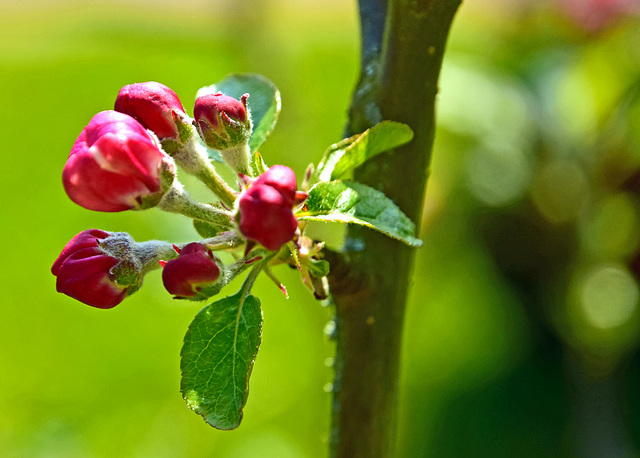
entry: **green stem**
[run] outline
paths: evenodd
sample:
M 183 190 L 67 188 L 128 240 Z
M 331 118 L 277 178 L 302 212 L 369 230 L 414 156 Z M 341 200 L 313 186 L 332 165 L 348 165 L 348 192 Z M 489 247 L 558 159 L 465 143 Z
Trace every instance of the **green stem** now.
M 195 175 L 199 179 L 215 194 L 219 197 L 224 204 L 230 207 L 233 207 L 237 194 L 217 173 L 210 162 L 206 161 Z
M 230 214 L 228 212 L 210 205 L 194 201 L 184 189 L 181 183 L 176 181 L 159 202 L 157 207 L 165 211 L 181 214 L 190 218 L 210 223 L 217 227 L 231 229 L 233 225 Z
M 230 167 L 237 173 L 241 173 L 254 178 L 255 175 L 251 167 L 250 159 L 251 155 L 248 139 L 247 141 L 228 148 L 224 150 L 220 150 L 220 153 L 226 164 Z
M 184 126 L 190 130 L 185 135 L 188 139 L 177 147 L 169 149 L 170 154 L 179 166 L 186 172 L 197 177 L 200 180 L 227 206 L 232 207 L 236 198 L 237 194 L 216 172 L 209 158 L 205 149 L 198 141 L 198 135 L 195 129 L 192 125 Z
M 265 263 L 269 258 L 266 259 L 259 262 L 255 265 L 245 279 L 241 288 L 242 296 L 243 298 L 247 296 L 250 292 L 252 288 L 255 281 L 262 270 Z
M 410 282 L 415 250 L 370 230 L 353 225 L 348 228 L 344 254 L 331 260 L 330 287 L 336 307 L 337 342 L 331 439 L 331 456 L 341 458 L 393 457 L 396 422 L 400 352 L 406 300 Z M 380 155 L 356 170 L 354 179 L 386 193 L 419 227 L 425 188 L 435 129 L 434 109 L 438 78 L 449 28 L 461 0 L 388 0 L 384 34 L 376 32 L 384 2 L 362 0 L 360 4 L 363 27 L 363 73 L 355 90 L 351 107 L 348 134 L 360 132 L 384 119 L 407 123 L 416 134 L 413 141 L 390 154 Z
M 152 241 L 136 242 L 133 246 L 132 250 L 135 258 L 139 259 L 142 265 L 142 271 L 145 273 L 152 270 L 155 270 L 161 267 L 158 261 L 162 260 L 166 261 L 177 257 L 178 254 L 171 243 L 163 241 L 151 240 Z
M 234 231 L 229 231 L 217 235 L 211 238 L 200 241 L 209 249 L 213 251 L 232 249 L 237 247 L 245 243 L 244 239 L 240 236 L 238 232 Z

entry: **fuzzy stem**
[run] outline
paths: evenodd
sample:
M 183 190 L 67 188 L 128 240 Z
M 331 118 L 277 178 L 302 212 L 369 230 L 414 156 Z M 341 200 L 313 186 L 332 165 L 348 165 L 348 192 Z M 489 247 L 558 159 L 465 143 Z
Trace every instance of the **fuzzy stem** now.
M 233 190 L 217 173 L 210 162 L 206 161 L 203 165 L 203 167 L 194 175 L 199 179 L 215 194 L 219 197 L 224 204 L 232 208 L 237 195 Z
M 151 240 L 152 241 L 137 242 L 133 245 L 132 249 L 134 257 L 140 260 L 142 267 L 142 271 L 145 273 L 162 267 L 159 263 L 160 260 L 168 260 L 176 258 L 178 254 L 171 243 L 163 241 Z
M 336 307 L 337 345 L 330 452 L 332 457 L 347 458 L 393 457 L 397 410 L 399 366 L 405 308 L 415 250 L 370 230 L 353 225 L 348 228 L 344 253 L 331 259 L 330 287 Z M 356 180 L 386 193 L 419 227 L 425 187 L 435 128 L 434 109 L 438 78 L 449 28 L 461 0 L 387 0 L 360 0 L 362 27 L 363 51 L 362 75 L 353 95 L 347 134 L 357 133 L 384 119 L 407 123 L 416 134 L 413 141 L 389 154 L 381 155 L 363 165 L 354 174 Z M 384 34 L 378 27 L 384 22 Z
M 163 197 L 157 207 L 165 211 L 181 214 L 190 218 L 211 223 L 217 227 L 229 229 L 233 227 L 229 213 L 223 210 L 214 207 L 210 205 L 194 201 L 184 189 L 181 183 L 176 181 Z
M 207 239 L 201 241 L 207 248 L 213 251 L 232 249 L 242 245 L 246 241 L 235 231 L 230 231 L 228 232 L 220 233 L 214 237 Z
M 241 173 L 254 178 L 255 174 L 251 166 L 250 159 L 251 154 L 248 140 L 246 141 L 220 151 L 220 153 L 226 164 L 230 167 L 237 173 Z
M 189 126 L 191 131 L 187 141 L 179 147 L 172 151 L 171 155 L 178 165 L 186 172 L 197 177 L 201 181 L 228 206 L 232 207 L 237 195 L 232 188 L 217 174 L 204 148 L 198 141 L 198 134 L 193 126 Z

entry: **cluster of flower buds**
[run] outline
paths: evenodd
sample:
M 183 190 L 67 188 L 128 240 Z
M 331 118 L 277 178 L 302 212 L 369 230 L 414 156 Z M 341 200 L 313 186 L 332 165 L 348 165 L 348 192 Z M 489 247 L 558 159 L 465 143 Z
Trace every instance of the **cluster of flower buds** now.
M 276 251 L 299 234 L 294 208 L 306 198 L 306 194 L 298 191 L 294 172 L 288 167 L 275 165 L 256 177 L 250 165 L 252 161 L 249 145 L 252 125 L 246 94 L 238 100 L 220 93 L 202 95 L 195 100 L 194 119 L 189 117 L 175 92 L 160 83 L 148 82 L 123 86 L 116 99 L 114 111 L 104 111 L 95 115 L 77 138 L 63 171 L 63 187 L 74 202 L 90 210 L 109 212 L 146 209 L 151 207 L 182 214 L 213 229 L 213 238 L 179 247 L 165 242 L 135 242 L 127 233 L 112 233 L 95 229 L 83 231 L 69 242 L 53 265 L 52 272 L 57 278 L 57 290 L 94 307 L 111 308 L 138 289 L 146 272 L 163 266 L 163 285 L 174 297 L 201 301 L 216 293 L 261 254 L 251 250 L 259 244 L 262 251 Z M 209 204 L 192 201 L 176 177 L 176 165 L 199 178 L 215 193 L 221 203 Z M 241 190 L 227 183 L 214 170 L 204 145 L 219 150 L 224 160 L 240 177 Z M 226 266 L 211 250 L 243 249 L 246 255 L 233 264 Z

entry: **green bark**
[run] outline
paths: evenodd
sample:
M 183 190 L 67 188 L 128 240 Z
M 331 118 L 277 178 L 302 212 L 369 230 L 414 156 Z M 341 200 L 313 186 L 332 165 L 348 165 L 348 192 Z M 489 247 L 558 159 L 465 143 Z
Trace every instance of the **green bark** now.
M 330 456 L 342 458 L 393 457 L 397 405 L 399 366 L 405 308 L 416 250 L 368 229 L 351 226 L 348 231 L 343 254 L 330 256 L 332 263 L 330 286 L 336 309 L 337 341 Z M 355 179 L 387 194 L 419 227 L 435 128 L 434 108 L 439 73 L 449 29 L 461 0 L 360 0 L 362 28 L 362 61 L 361 76 L 353 96 L 347 134 L 358 133 L 382 120 L 392 120 L 406 123 L 415 131 L 413 142 L 388 154 L 382 154 L 356 170 Z

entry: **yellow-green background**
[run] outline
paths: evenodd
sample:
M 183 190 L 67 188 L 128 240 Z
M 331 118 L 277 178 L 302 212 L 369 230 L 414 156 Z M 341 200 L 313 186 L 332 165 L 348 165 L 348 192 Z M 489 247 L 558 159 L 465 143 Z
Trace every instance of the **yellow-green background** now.
M 79 2 L 1 0 L 0 5 L 0 193 L 2 215 L 0 225 L 0 457 L 323 457 L 326 453 L 328 433 L 332 346 L 322 331 L 332 313 L 319 305 L 287 268 L 277 273 L 289 288 L 289 301 L 268 281 L 258 280 L 255 292 L 262 299 L 264 316 L 263 342 L 252 374 L 250 394 L 241 428 L 231 432 L 216 431 L 186 408 L 179 392 L 179 354 L 186 327 L 202 304 L 174 301 L 163 289 L 157 273 L 148 276 L 143 289 L 112 310 L 95 310 L 57 293 L 50 267 L 64 245 L 76 233 L 89 228 L 129 232 L 138 240 L 157 238 L 182 242 L 197 237 L 188 220 L 156 210 L 107 214 L 80 209 L 65 196 L 60 175 L 72 142 L 95 112 L 111 108 L 118 90 L 127 83 L 155 80 L 174 88 L 190 112 L 196 90 L 234 72 L 261 72 L 279 87 L 284 102 L 276 131 L 261 150 L 268 164 L 285 163 L 301 174 L 309 162 L 317 161 L 325 147 L 341 138 L 351 91 L 357 77 L 359 46 L 356 1 L 230 0 Z M 535 11 L 523 2 L 467 0 L 457 18 L 450 43 L 451 69 L 443 78 L 439 101 L 447 123 L 438 138 L 422 233 L 425 244 L 417 256 L 413 295 L 408 310 L 404 347 L 399 436 L 400 456 L 560 456 L 571 441 L 570 390 L 563 380 L 562 355 L 536 350 L 538 341 L 521 302 L 501 278 L 465 216 L 482 206 L 464 189 L 469 179 L 469 132 L 510 130 L 514 113 L 530 112 L 526 104 L 492 106 L 491 97 L 514 86 L 502 62 L 518 59 L 518 50 L 536 47 L 563 51 L 562 40 L 571 42 L 578 63 L 564 75 L 568 94 L 562 108 L 576 137 L 589 128 L 590 115 L 620 92 L 607 73 L 607 45 L 616 35 L 584 39 L 550 1 Z M 605 88 L 590 106 L 580 105 L 580 83 Z M 628 386 L 638 381 L 637 359 L 630 359 Z M 195 196 L 207 197 L 204 189 L 192 180 L 184 179 Z M 499 197 L 522 181 L 517 177 L 495 191 Z M 637 58 L 616 73 L 637 71 Z M 630 406 L 631 432 L 639 429 Z M 638 392 L 623 393 L 638 402 Z

